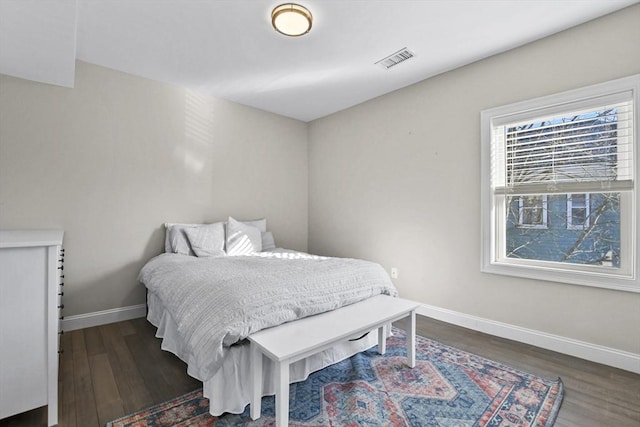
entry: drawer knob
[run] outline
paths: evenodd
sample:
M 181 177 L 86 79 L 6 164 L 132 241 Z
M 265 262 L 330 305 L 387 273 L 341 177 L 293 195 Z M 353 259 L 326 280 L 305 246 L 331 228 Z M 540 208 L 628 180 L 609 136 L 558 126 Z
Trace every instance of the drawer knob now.
M 58 307 L 58 309 L 64 309 L 64 304 L 60 304 Z

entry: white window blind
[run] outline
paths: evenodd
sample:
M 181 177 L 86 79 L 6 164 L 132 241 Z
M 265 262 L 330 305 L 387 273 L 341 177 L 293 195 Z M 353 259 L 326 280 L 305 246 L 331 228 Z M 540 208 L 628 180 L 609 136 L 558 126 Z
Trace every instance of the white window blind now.
M 564 113 L 530 117 L 524 120 L 510 120 L 505 116 L 493 129 L 494 143 L 492 153 L 492 187 L 496 193 L 532 194 L 570 193 L 597 189 L 611 191 L 628 190 L 633 188 L 633 127 L 633 113 L 632 91 L 580 102 L 573 105 L 563 105 Z

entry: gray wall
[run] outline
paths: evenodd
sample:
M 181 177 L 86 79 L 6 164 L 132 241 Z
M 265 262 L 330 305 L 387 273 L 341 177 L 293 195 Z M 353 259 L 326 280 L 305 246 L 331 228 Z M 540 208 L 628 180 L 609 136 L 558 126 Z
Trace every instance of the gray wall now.
M 239 219 L 265 217 L 279 245 L 306 251 L 308 223 L 307 124 L 233 103 L 202 96 L 190 91 L 85 63 L 77 62 L 75 89 L 63 88 L 0 75 L 0 228 L 61 228 L 65 230 L 65 315 L 81 314 L 144 303 L 144 287 L 137 282 L 137 275 L 144 262 L 163 250 L 163 222 L 206 222 L 225 219 L 229 214 Z
M 635 353 L 640 353 L 640 294 L 485 274 L 480 273 L 480 112 L 484 109 L 610 80 L 640 72 L 640 4 L 545 39 L 438 76 L 311 123 L 309 134 L 309 250 L 314 253 L 365 258 L 399 269 L 399 278 L 395 281 L 402 296 L 442 308 Z

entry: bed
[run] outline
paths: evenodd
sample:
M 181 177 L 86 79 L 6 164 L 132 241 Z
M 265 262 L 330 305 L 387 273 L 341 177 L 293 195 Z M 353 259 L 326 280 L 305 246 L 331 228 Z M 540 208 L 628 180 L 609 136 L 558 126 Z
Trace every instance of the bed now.
M 210 400 L 210 414 L 242 413 L 251 399 L 250 355 L 247 337 L 256 331 L 341 307 L 381 294 L 397 296 L 397 292 L 384 269 L 378 264 L 360 260 L 316 256 L 299 252 L 275 248 L 272 235 L 266 231 L 266 220 L 239 222 L 230 217 L 226 223 L 206 224 L 167 224 L 165 253 L 150 260 L 141 270 L 139 279 L 148 289 L 148 319 L 157 329 L 157 336 L 162 339 L 162 349 L 174 353 L 186 363 L 188 374 L 203 382 L 203 394 Z M 361 339 L 343 343 L 291 365 L 290 382 L 303 381 L 310 373 L 349 357 L 376 344 L 377 334 L 369 334 Z M 275 381 L 272 365 L 264 360 L 262 395 L 275 393 Z

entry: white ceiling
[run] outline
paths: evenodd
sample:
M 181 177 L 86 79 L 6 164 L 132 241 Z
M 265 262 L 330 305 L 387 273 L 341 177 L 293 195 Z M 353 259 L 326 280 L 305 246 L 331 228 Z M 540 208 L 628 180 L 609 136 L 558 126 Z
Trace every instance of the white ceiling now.
M 304 121 L 313 120 L 438 74 L 552 34 L 639 2 L 632 0 L 298 0 L 312 11 L 314 19 L 312 32 L 299 38 L 288 38 L 274 31 L 270 24 L 270 11 L 282 1 L 272 0 L 0 0 L 0 73 L 67 87 L 73 86 L 76 59 L 145 77 L 198 90 L 208 94 Z M 388 71 L 373 63 L 405 46 L 417 54 L 414 58 Z

